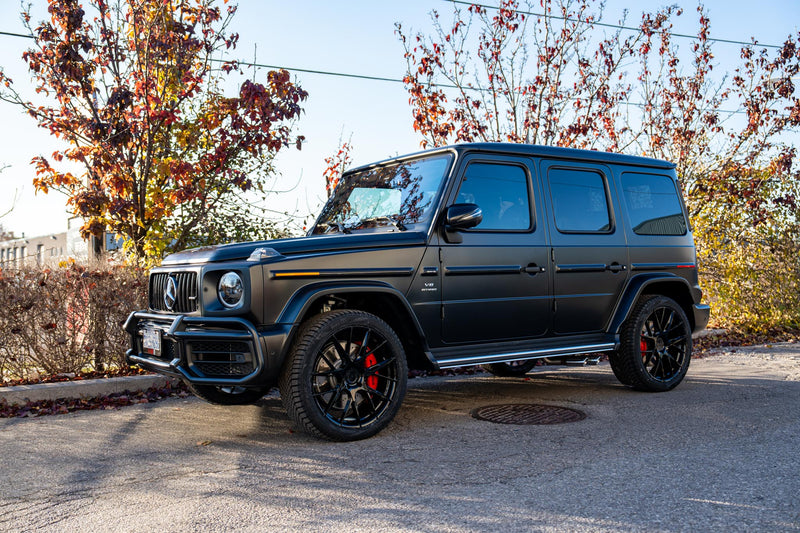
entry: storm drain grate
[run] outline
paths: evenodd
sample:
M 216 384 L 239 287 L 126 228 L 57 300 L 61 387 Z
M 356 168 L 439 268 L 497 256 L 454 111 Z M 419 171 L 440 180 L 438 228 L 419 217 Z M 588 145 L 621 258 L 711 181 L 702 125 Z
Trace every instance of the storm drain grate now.
M 481 407 L 474 409 L 471 414 L 474 418 L 500 424 L 531 425 L 546 425 L 580 421 L 586 418 L 586 414 L 577 410 L 557 406 L 534 404 L 504 404 Z

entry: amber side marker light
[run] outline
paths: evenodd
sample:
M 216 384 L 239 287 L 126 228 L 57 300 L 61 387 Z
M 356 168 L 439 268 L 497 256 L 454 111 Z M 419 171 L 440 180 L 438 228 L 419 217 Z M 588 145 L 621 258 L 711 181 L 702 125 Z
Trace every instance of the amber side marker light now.
M 274 278 L 298 277 L 309 277 L 318 276 L 321 274 L 318 272 L 314 272 L 311 271 L 307 272 L 278 272 L 274 274 Z

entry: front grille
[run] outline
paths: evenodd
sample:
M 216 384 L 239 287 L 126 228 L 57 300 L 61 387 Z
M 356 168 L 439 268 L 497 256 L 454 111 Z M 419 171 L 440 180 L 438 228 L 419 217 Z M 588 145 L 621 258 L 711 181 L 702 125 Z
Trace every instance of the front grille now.
M 197 297 L 198 293 L 197 280 L 197 274 L 194 272 L 158 272 L 150 274 L 149 285 L 149 305 L 151 309 L 161 311 L 169 311 L 179 313 L 189 313 L 197 311 L 198 307 Z M 164 296 L 167 288 L 168 281 L 170 277 L 174 279 L 176 288 L 176 299 L 172 309 L 168 309 L 164 300 Z
M 221 355 L 222 359 L 218 358 L 214 360 L 231 360 L 236 361 L 235 355 L 240 354 L 244 354 L 249 356 L 250 351 L 248 343 L 242 342 L 210 341 L 193 341 L 191 344 L 191 349 L 195 356 L 199 354 L 210 355 Z
M 252 363 L 232 363 L 210 362 L 196 362 L 195 367 L 201 371 L 206 377 L 233 376 L 244 376 L 250 374 L 254 369 Z
M 233 376 L 243 376 L 251 373 L 256 369 L 249 343 L 241 342 L 211 341 L 195 341 L 188 344 L 189 356 L 193 363 L 194 367 L 201 371 L 206 377 Z
M 176 343 L 171 340 L 162 338 L 161 353 L 161 358 L 170 361 L 176 357 L 177 350 L 176 349 Z

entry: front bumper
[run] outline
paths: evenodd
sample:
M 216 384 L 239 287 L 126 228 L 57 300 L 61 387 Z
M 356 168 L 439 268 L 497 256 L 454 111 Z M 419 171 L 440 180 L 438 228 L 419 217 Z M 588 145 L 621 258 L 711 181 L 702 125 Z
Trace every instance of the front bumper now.
M 249 321 L 235 317 L 228 318 L 167 315 L 142 311 L 131 313 L 123 327 L 131 336 L 131 346 L 126 355 L 127 361 L 148 370 L 179 378 L 191 383 L 222 386 L 271 386 L 277 378 L 284 347 L 291 327 L 278 325 L 258 330 Z M 144 332 L 159 337 L 160 351 L 144 350 Z

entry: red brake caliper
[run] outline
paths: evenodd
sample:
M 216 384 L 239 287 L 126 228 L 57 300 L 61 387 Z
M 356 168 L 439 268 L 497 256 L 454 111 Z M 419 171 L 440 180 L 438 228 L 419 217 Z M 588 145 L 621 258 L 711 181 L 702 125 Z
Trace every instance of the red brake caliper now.
M 646 341 L 642 338 L 640 341 L 640 350 L 642 358 L 645 359 L 647 350 L 648 349 Z
M 374 353 L 369 353 L 367 356 L 364 361 L 365 369 L 368 369 L 377 364 L 377 360 Z M 378 383 L 378 375 L 373 374 L 366 377 L 366 383 L 369 388 L 373 389 L 377 389 Z M 369 348 L 367 346 L 367 351 L 369 352 Z

